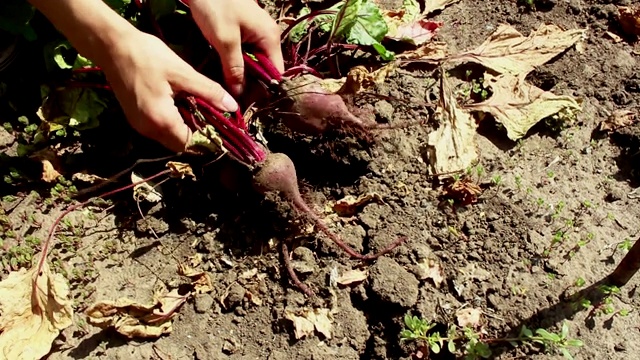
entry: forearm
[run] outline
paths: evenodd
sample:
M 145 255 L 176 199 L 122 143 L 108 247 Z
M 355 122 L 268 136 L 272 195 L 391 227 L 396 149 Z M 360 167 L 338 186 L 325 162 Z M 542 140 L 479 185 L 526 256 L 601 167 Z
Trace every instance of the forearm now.
M 135 30 L 133 26 L 101 0 L 27 0 L 49 19 L 52 23 L 70 42 L 79 52 L 99 65 L 104 67 L 104 62 L 113 56 L 112 52 L 118 40 Z

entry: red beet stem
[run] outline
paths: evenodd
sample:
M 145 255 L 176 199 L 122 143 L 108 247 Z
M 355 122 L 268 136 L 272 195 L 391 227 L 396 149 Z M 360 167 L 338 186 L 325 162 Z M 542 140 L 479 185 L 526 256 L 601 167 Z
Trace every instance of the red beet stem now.
M 102 70 L 101 68 L 97 66 L 92 66 L 94 67 L 85 67 L 74 69 L 71 71 L 74 73 L 78 73 L 97 72 L 101 72 Z
M 288 77 L 292 77 L 301 73 L 306 72 L 307 72 L 319 78 L 323 77 L 314 69 L 306 65 L 302 64 L 300 65 L 294 66 L 286 70 L 283 76 Z
M 256 60 L 246 53 L 243 53 L 245 64 L 250 71 L 257 77 L 262 81 L 270 85 L 279 82 L 275 78 L 268 73 Z
M 330 231 L 319 216 L 303 202 L 301 196 L 294 196 L 291 200 L 294 206 L 304 213 L 306 213 L 315 223 L 318 228 L 335 243 L 352 257 L 364 260 L 372 260 L 390 252 L 406 240 L 406 237 L 400 237 L 393 242 L 381 251 L 377 253 L 367 255 L 363 255 L 357 252 L 346 244 L 336 235 Z
M 282 75 L 280 72 L 271 61 L 267 56 L 261 53 L 254 53 L 254 55 L 267 74 L 273 79 L 279 82 L 282 80 Z
M 290 258 L 290 254 L 287 247 L 286 242 L 283 241 L 281 246 L 282 252 L 283 257 L 286 269 L 293 283 L 305 294 L 310 297 L 313 297 L 314 295 L 313 291 L 308 288 L 298 277 L 293 268 Z

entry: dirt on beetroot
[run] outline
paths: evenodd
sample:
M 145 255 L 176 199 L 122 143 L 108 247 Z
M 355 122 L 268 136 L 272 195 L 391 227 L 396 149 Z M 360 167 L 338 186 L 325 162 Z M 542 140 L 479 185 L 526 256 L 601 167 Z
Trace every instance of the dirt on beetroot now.
M 399 69 L 371 89 L 375 96 L 357 98 L 351 106 L 387 125 L 415 122 L 421 125 L 373 131 L 370 138 L 332 128 L 312 138 L 279 123 L 264 132 L 271 153 L 285 153 L 294 163 L 303 199 L 355 253 L 377 254 L 402 235 L 407 240 L 388 254 L 367 263 L 351 258 L 278 193 L 265 195 L 245 190 L 251 181 L 242 167 L 227 158 L 210 164 L 191 163 L 195 178 L 172 178 L 152 188 L 139 187 L 132 191 L 143 199 L 136 202 L 128 191 L 69 214 L 61 226 L 49 258 L 53 269 L 65 275 L 70 285 L 75 319 L 54 342 L 47 359 L 456 359 L 445 343 L 437 355 L 420 341 L 401 340 L 407 313 L 435 325 L 427 335 L 445 335 L 452 324 L 463 327 L 465 322 L 490 345 L 492 359 L 556 359 L 563 354 L 535 343 L 511 344 L 497 340 L 517 337 L 523 326 L 558 333 L 565 322 L 571 339 L 581 339 L 583 346 L 566 348 L 575 359 L 629 359 L 640 352 L 638 277 L 606 299 L 593 297 L 593 289 L 612 271 L 638 236 L 640 176 L 636 165 L 640 148 L 640 122 L 602 133 L 596 130 L 618 111 L 640 111 L 639 43 L 621 32 L 617 8 L 632 2 L 591 0 L 535 1 L 535 10 L 524 1 L 460 1 L 438 12 L 431 20 L 444 24 L 433 40 L 446 43 L 450 54 L 478 47 L 502 24 L 509 24 L 525 36 L 546 23 L 565 29 L 587 28 L 585 41 L 530 73 L 526 79 L 543 90 L 581 99 L 582 110 L 571 126 L 558 128 L 550 121 L 539 122 L 520 141 L 509 140 L 502 125 L 490 118 L 481 121 L 476 139 L 480 163 L 469 169 L 464 182 L 438 182 L 430 172 L 427 144 L 436 125 L 431 121 L 438 92 L 437 67 L 418 63 Z M 65 144 L 64 161 L 37 154 L 35 165 L 21 160 L 15 132 L 0 128 L 3 168 L 7 169 L 2 190 L 1 281 L 13 270 L 30 267 L 52 222 L 70 201 L 64 197 L 72 183 L 62 182 L 53 188 L 20 181 L 15 169 L 40 178 L 42 158 L 69 173 L 109 177 L 143 158 L 158 158 L 167 152 L 128 129 L 119 111 L 111 109 L 110 124 L 86 133 L 80 146 Z M 168 332 L 152 338 L 128 338 L 121 332 L 93 324 L 83 311 L 96 302 L 127 298 L 141 304 L 154 304 L 161 293 L 206 285 L 207 291 L 195 292 L 176 312 Z M 282 257 L 282 243 L 288 247 L 291 268 L 315 296 L 309 298 L 293 284 Z M 165 169 L 166 159 L 137 164 L 134 171 L 140 179 Z M 132 182 L 130 170 L 113 184 L 86 193 L 93 196 Z M 185 266 L 208 277 L 205 285 L 184 275 Z M 264 2 L 276 18 L 282 5 Z M 467 309 L 480 317 L 472 321 L 462 315 Z

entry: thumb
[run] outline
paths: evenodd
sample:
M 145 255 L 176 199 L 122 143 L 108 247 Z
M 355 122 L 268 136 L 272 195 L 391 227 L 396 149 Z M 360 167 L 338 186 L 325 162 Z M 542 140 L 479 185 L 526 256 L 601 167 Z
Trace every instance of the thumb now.
M 186 125 L 182 116 L 174 104 L 172 102 L 159 107 L 154 116 L 153 122 L 156 128 L 146 134 L 144 134 L 158 142 L 168 149 L 175 152 L 184 152 L 189 144 L 193 135 L 191 129 Z

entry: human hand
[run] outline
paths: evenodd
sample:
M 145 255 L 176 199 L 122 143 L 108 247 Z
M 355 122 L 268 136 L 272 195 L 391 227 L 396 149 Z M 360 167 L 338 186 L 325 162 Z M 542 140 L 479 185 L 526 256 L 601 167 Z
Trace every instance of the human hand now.
M 131 126 L 142 135 L 157 141 L 172 151 L 183 152 L 191 139 L 192 131 L 185 123 L 174 103 L 174 96 L 182 91 L 201 98 L 222 111 L 235 112 L 238 107 L 236 101 L 217 83 L 196 71 L 192 66 L 185 62 L 164 43 L 156 37 L 134 29 L 124 36 L 110 49 L 107 61 L 102 61 L 102 68 Z
M 244 76 L 245 72 L 242 48 L 242 44 L 250 44 L 267 56 L 281 73 L 285 70 L 282 53 L 280 46 L 280 29 L 273 18 L 253 0 L 189 0 L 189 6 L 194 20 L 198 25 L 207 41 L 215 48 L 221 59 L 226 85 L 233 95 L 238 96 L 244 91 Z

